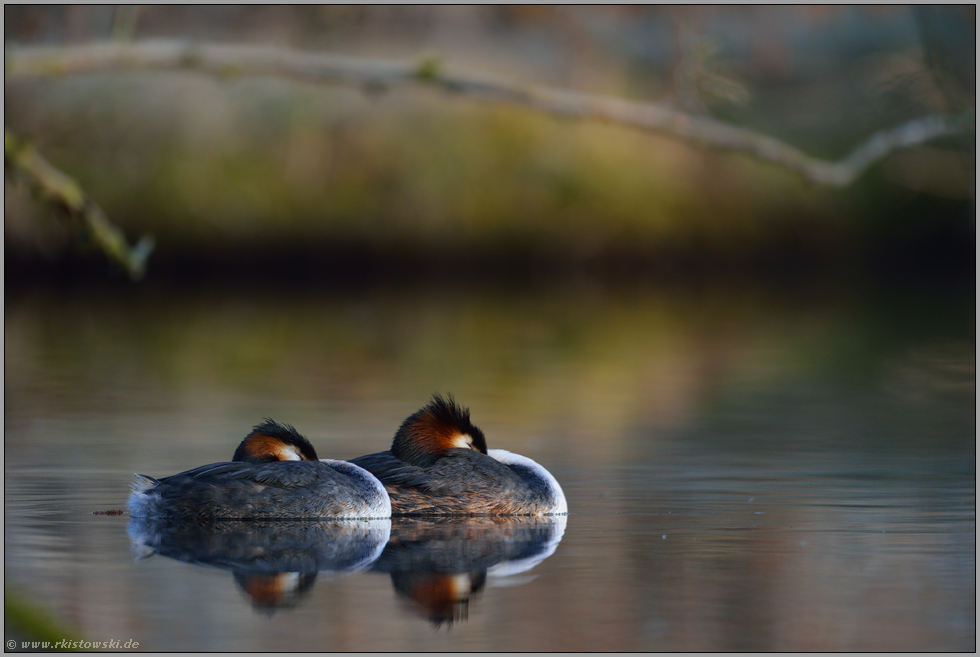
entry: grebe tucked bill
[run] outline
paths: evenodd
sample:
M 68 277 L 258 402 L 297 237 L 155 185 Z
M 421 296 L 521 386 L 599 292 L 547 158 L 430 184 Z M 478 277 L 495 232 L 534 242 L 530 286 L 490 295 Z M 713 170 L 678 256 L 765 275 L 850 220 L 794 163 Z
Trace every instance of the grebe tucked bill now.
M 131 516 L 139 518 L 186 520 L 306 518 L 387 518 L 391 516 L 391 503 L 384 487 L 374 476 L 359 466 L 342 460 L 318 459 L 312 445 L 292 427 L 267 420 L 254 428 L 236 450 L 233 462 L 210 464 L 157 480 L 140 474 L 136 475 L 128 505 Z
M 419 515 L 562 515 L 567 513 L 566 499 L 558 482 L 546 469 L 529 458 L 498 449 L 488 450 L 483 432 L 471 423 L 468 410 L 459 406 L 451 396 L 447 400 L 436 394 L 430 403 L 404 421 L 395 436 L 391 450 L 355 458 L 350 461 L 370 472 L 382 482 L 391 499 L 392 513 L 396 516 Z

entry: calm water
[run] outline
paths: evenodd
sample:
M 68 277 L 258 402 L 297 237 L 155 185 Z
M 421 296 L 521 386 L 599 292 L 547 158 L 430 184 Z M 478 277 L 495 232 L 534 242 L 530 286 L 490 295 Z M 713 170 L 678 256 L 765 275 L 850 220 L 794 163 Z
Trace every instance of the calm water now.
M 5 585 L 65 625 L 72 639 L 137 641 L 146 650 L 975 650 L 975 348 L 973 299 L 960 304 L 929 294 L 897 301 L 840 297 L 775 298 L 748 290 L 711 293 L 615 292 L 584 286 L 514 295 L 449 291 L 367 292 L 361 295 L 200 292 L 184 296 L 146 288 L 138 294 L 8 294 L 5 319 Z M 310 438 L 322 456 L 349 458 L 386 448 L 398 424 L 436 392 L 456 394 L 493 446 L 524 454 L 547 466 L 563 485 L 571 508 L 568 519 L 237 524 L 204 529 L 150 527 L 93 512 L 124 508 L 133 472 L 159 476 L 228 458 L 249 427 L 267 416 L 291 423 Z

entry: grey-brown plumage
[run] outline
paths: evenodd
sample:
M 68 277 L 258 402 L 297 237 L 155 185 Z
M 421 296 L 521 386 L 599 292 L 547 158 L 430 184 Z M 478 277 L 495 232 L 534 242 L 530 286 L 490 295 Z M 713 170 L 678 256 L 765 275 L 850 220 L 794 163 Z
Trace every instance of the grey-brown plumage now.
M 397 431 L 391 450 L 355 458 L 350 461 L 369 471 L 383 483 L 390 497 L 394 516 L 451 515 L 543 515 L 568 512 L 564 497 L 555 479 L 543 468 L 529 459 L 498 450 L 487 451 L 483 433 L 470 422 L 468 410 L 458 406 L 452 398 L 444 399 L 437 395 L 428 405 L 408 418 Z
M 278 461 L 266 463 L 234 462 L 210 464 L 158 480 L 137 474 L 128 506 L 132 516 L 153 519 L 197 520 L 225 519 L 324 518 L 389 517 L 390 505 L 387 495 L 377 480 L 367 472 L 344 461 Z

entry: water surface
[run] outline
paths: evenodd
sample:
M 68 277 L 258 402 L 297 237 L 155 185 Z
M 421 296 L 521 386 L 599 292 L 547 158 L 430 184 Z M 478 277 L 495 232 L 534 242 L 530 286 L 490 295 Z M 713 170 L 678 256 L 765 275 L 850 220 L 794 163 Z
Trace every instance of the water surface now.
M 5 578 L 12 591 L 52 613 L 77 640 L 138 640 L 146 650 L 975 650 L 975 348 L 972 304 L 919 299 L 779 299 L 753 291 L 700 292 L 612 291 L 586 286 L 512 294 L 447 290 L 369 291 L 359 295 L 141 291 L 8 294 L 5 321 Z M 559 524 L 524 521 L 387 521 L 354 528 L 330 525 L 224 527 L 208 532 L 143 531 L 127 517 L 92 513 L 123 508 L 134 471 L 157 477 L 228 458 L 250 427 L 267 416 L 296 425 L 325 457 L 349 458 L 386 448 L 398 424 L 435 392 L 452 393 L 469 408 L 491 446 L 525 454 L 546 466 L 564 486 L 571 514 Z

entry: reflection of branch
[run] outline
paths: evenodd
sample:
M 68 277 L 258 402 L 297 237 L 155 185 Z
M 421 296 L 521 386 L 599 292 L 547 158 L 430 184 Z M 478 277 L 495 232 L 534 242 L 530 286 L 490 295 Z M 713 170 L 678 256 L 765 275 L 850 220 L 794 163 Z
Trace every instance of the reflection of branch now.
M 153 248 L 153 239 L 147 236 L 143 237 L 135 247 L 130 247 L 122 231 L 108 220 L 99 206 L 87 196 L 76 182 L 50 164 L 29 144 L 22 141 L 5 129 L 4 140 L 4 163 L 14 173 L 24 178 L 39 197 L 51 203 L 68 219 L 68 223 L 80 229 L 111 260 L 120 266 L 135 280 L 141 278 L 144 272 L 146 260 Z
M 795 171 L 815 182 L 839 186 L 848 185 L 873 164 L 895 151 L 944 137 L 967 133 L 975 129 L 972 110 L 958 116 L 932 115 L 874 134 L 841 160 L 834 162 L 814 158 L 779 140 L 703 116 L 690 115 L 656 103 L 645 103 L 499 80 L 445 73 L 437 60 L 429 59 L 417 64 L 381 61 L 249 46 L 200 45 L 163 41 L 147 41 L 128 44 L 99 44 L 66 48 L 9 50 L 4 54 L 7 77 L 148 69 L 189 69 L 223 76 L 244 75 L 271 75 L 313 82 L 341 82 L 359 84 L 371 89 L 408 84 L 430 84 L 458 94 L 527 106 L 552 114 L 618 123 L 687 140 L 703 146 L 744 152 Z

